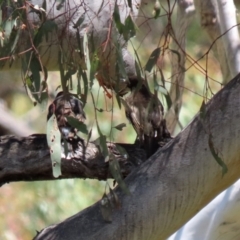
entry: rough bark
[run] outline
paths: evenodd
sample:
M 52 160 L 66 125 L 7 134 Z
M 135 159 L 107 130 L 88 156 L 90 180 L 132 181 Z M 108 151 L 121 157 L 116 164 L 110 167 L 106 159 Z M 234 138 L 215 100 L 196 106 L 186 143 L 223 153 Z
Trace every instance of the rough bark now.
M 240 126 L 239 122 L 240 112 L 240 75 L 238 75 L 207 104 L 206 109 L 202 114 L 198 114 L 190 124 L 173 140 L 166 145 L 137 169 L 132 172 L 126 179 L 127 185 L 132 195 L 125 195 L 118 187 L 115 191 L 121 203 L 121 208 L 113 210 L 112 217 L 112 221 L 110 224 L 104 221 L 100 211 L 101 201 L 66 220 L 61 223 L 51 226 L 43 230 L 35 239 L 91 239 L 139 239 L 165 239 L 175 231 L 199 211 L 218 194 L 236 181 L 240 176 L 239 168 L 240 162 L 240 157 L 239 153 L 240 145 Z M 221 168 L 212 154 L 213 150 L 224 161 L 228 168 L 228 171 L 223 177 Z M 212 144 L 209 144 L 211 135 L 212 140 Z
M 25 181 L 48 180 L 56 180 L 53 176 L 49 150 L 47 143 L 45 134 L 36 134 L 25 138 L 10 136 L 4 136 L 0 137 L 0 186 L 6 183 L 16 181 Z M 93 143 L 88 143 L 85 152 L 85 157 L 83 157 L 83 148 L 80 140 L 79 146 L 74 153 L 69 153 L 68 158 L 62 158 L 61 164 L 62 172 L 62 176 L 58 179 L 75 178 L 92 178 L 101 180 L 105 180 L 112 177 L 108 166 L 108 162 L 105 162 L 103 157 L 97 145 Z M 127 176 L 132 170 L 146 160 L 146 155 L 144 150 L 138 148 L 137 146 L 128 144 L 110 144 L 109 142 L 108 147 L 109 151 L 113 154 L 120 164 L 121 170 L 123 177 Z M 115 145 L 118 145 L 123 148 L 124 148 L 128 155 L 127 159 L 121 154 L 119 152 Z

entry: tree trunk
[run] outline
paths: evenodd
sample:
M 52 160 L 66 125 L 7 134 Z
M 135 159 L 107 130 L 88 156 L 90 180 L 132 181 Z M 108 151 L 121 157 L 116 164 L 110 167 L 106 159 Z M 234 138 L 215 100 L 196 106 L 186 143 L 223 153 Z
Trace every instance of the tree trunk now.
M 112 210 L 112 222 L 110 223 L 104 221 L 100 211 L 101 201 L 66 220 L 59 224 L 53 225 L 43 230 L 35 239 L 71 239 L 129 239 L 133 240 L 146 239 L 165 239 L 185 223 L 198 212 L 218 194 L 236 181 L 240 176 L 239 168 L 240 162 L 239 150 L 240 144 L 240 126 L 239 122 L 240 110 L 240 100 L 239 96 L 240 88 L 240 75 L 238 75 L 207 104 L 206 109 L 196 116 L 192 122 L 173 140 L 166 145 L 154 155 L 138 169 L 134 170 L 126 179 L 126 183 L 132 195 L 126 195 L 118 187 L 115 191 L 122 206 Z M 228 167 L 228 171 L 224 176 L 220 166 L 216 161 L 214 155 L 222 159 Z

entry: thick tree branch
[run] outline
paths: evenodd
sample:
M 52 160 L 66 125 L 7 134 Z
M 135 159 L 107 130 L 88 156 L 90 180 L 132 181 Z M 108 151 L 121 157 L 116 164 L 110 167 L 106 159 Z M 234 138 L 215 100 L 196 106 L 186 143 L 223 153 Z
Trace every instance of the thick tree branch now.
M 101 201 L 66 220 L 59 224 L 53 225 L 43 230 L 35 239 L 37 240 L 44 239 L 90 239 L 132 239 L 165 239 L 185 223 L 208 203 L 218 194 L 236 181 L 240 176 L 239 166 L 240 164 L 240 157 L 239 153 L 240 145 L 240 126 L 239 122 L 240 110 L 240 75 L 238 75 L 207 104 L 206 109 L 201 116 L 199 115 L 192 121 L 190 125 L 175 138 L 161 149 L 139 168 L 134 171 L 126 178 L 126 183 L 132 195 L 125 195 L 118 187 L 115 191 L 121 203 L 121 208 L 113 210 L 112 219 L 113 219 L 111 224 L 105 222 L 100 212 Z M 212 150 L 224 161 L 228 168 L 228 171 L 223 177 L 221 168 L 213 156 Z M 213 145 L 211 150 L 209 140 L 211 135 Z
M 7 182 L 18 181 L 54 180 L 56 180 L 53 176 L 49 150 L 47 143 L 45 134 L 38 134 L 23 138 L 12 136 L 4 136 L 0 137 L 0 186 Z M 79 146 L 74 153 L 70 153 L 66 159 L 62 159 L 62 174 L 61 179 L 72 178 L 92 178 L 101 180 L 105 180 L 111 177 L 108 167 L 108 163 L 106 163 L 98 147 L 92 143 L 88 143 L 85 154 L 85 158 L 83 157 L 81 140 Z M 132 170 L 145 161 L 146 157 L 144 150 L 138 148 L 137 146 L 129 144 L 117 144 L 121 147 L 124 148 L 128 155 L 127 159 L 118 151 L 115 144 L 108 143 L 108 150 L 112 153 L 119 162 L 122 174 L 125 178 Z

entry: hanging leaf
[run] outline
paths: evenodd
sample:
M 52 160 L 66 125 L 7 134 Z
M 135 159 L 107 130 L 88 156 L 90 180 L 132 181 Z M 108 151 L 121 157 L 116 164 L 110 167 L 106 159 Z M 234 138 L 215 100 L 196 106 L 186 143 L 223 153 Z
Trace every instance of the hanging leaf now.
M 88 135 L 88 132 L 86 124 L 83 124 L 85 123 L 79 121 L 79 120 L 73 117 L 69 116 L 70 117 L 66 117 L 68 122 L 71 126 L 75 128 L 79 131 L 87 135 Z
M 88 81 L 86 71 L 79 68 L 79 72 L 82 78 L 84 85 L 84 93 L 81 95 L 81 99 L 83 103 L 83 107 L 84 107 L 87 101 L 88 89 L 89 91 L 88 85 Z
M 50 154 L 52 163 L 53 175 L 56 179 L 57 178 L 62 174 L 61 171 L 61 134 L 58 128 L 57 121 L 55 114 L 53 114 L 50 118 L 47 123 L 47 142 L 50 149 Z
M 31 75 L 31 79 L 34 84 L 35 92 L 40 92 L 41 80 L 40 72 L 41 70 L 41 66 L 38 59 L 37 59 L 34 54 L 33 57 L 29 60 L 30 62 L 30 69 L 32 74 Z M 36 98 L 37 101 L 40 102 L 39 98 Z
M 60 2 L 56 5 L 56 9 L 59 10 L 64 7 L 64 4 L 65 0 L 57 0 L 57 2 Z
M 43 41 L 43 37 L 45 37 L 47 42 L 48 40 L 48 34 L 54 31 L 54 30 L 56 31 L 58 27 L 56 23 L 52 20 L 46 20 L 40 27 L 37 32 L 35 36 L 34 37 L 34 46 L 37 47 L 38 47 L 41 42 Z
M 97 70 L 99 67 L 99 57 L 98 59 L 97 54 L 93 54 L 93 56 L 92 60 L 90 64 L 91 65 L 90 70 L 90 80 L 89 78 L 91 86 L 93 85 L 93 81 L 95 77 L 95 75 L 97 71 Z
M 73 28 L 76 28 L 80 26 L 83 22 L 85 18 L 85 14 L 83 14 L 78 18 L 77 22 L 73 25 Z
M 151 54 L 145 67 L 145 70 L 149 72 L 151 72 L 152 69 L 155 64 L 156 64 L 160 54 L 160 49 L 159 47 L 155 49 Z
M 153 14 L 153 15 L 156 20 L 159 16 L 161 11 L 160 4 L 159 0 L 156 0 L 154 7 Z
M 122 131 L 125 126 L 126 128 L 126 124 L 124 123 L 122 123 L 112 128 L 115 128 L 120 131 Z
M 172 105 L 172 102 L 171 97 L 168 91 L 164 86 L 158 85 L 153 89 L 155 89 L 164 95 L 164 97 L 165 97 L 168 109 L 170 109 Z
M 120 205 L 120 201 L 117 195 L 114 190 L 111 189 L 111 187 L 109 187 L 109 194 L 111 201 L 112 205 L 116 208 L 120 208 L 121 204 Z
M 214 147 L 214 145 L 212 139 L 212 135 L 210 134 L 209 136 L 208 143 L 210 150 L 214 158 L 217 162 L 222 168 L 222 176 L 227 173 L 228 169 L 225 163 L 224 162 L 219 156 Z
M 119 109 L 121 109 L 121 99 L 119 95 L 120 94 L 117 94 L 115 95 Z M 118 89 L 115 91 L 118 92 Z
M 137 78 L 140 79 L 141 77 L 141 72 L 140 67 L 137 61 L 135 59 L 135 67 L 137 75 Z
M 99 138 L 98 138 L 94 141 L 96 145 L 98 145 L 100 148 L 100 150 L 105 159 L 105 161 L 106 161 L 109 155 L 108 149 L 107 145 L 106 136 L 101 133 L 102 134 L 98 134 L 100 135 Z
M 101 213 L 103 217 L 103 219 L 107 222 L 112 222 L 112 208 L 111 203 L 106 193 L 105 192 L 100 202 L 100 207 Z
M 122 155 L 126 160 L 128 158 L 128 154 L 126 150 L 124 150 L 126 149 L 122 147 L 118 144 L 115 145 L 121 156 Z
M 31 88 L 32 86 L 30 82 L 32 81 L 28 79 L 30 79 L 29 76 L 26 80 L 25 78 L 26 83 L 27 83 L 25 87 L 26 87 L 26 91 L 28 95 L 34 106 L 38 105 L 37 104 L 37 102 L 34 96 L 33 96 Z
M 136 34 L 135 25 L 133 21 L 131 16 L 130 15 L 126 18 L 125 23 L 125 24 L 123 28 L 123 36 L 126 41 L 135 36 Z
M 206 105 L 204 99 L 200 108 L 200 117 L 201 119 L 205 119 L 206 115 Z
M 92 134 L 92 129 L 90 129 L 89 133 L 88 133 L 86 146 L 87 146 L 91 138 Z
M 109 162 L 109 169 L 113 177 L 116 181 L 120 187 L 126 194 L 130 194 L 130 192 L 124 181 L 122 177 L 121 170 L 119 164 L 117 160 L 113 154 L 110 155 L 111 159 Z
M 105 135 L 103 135 L 99 126 L 97 122 L 97 131 L 98 129 L 99 138 L 96 139 L 95 142 L 98 146 L 99 145 L 101 153 L 102 153 L 105 159 L 106 162 L 106 158 L 110 157 L 109 156 L 108 148 L 107 146 L 107 142 L 106 138 L 107 139 Z
M 124 27 L 124 26 L 121 22 L 119 11 L 118 5 L 116 0 L 113 14 L 113 18 L 117 28 L 121 36 L 122 33 L 123 35 Z
M 46 110 L 47 109 L 48 99 L 48 92 L 43 92 L 40 97 L 41 97 L 40 100 L 40 106 L 42 111 Z

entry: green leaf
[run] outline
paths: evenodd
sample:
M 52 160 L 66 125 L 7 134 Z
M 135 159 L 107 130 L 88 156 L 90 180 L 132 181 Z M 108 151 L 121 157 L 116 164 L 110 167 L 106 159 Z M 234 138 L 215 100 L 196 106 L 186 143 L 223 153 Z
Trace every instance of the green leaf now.
M 123 28 L 123 34 L 124 38 L 126 41 L 135 36 L 136 34 L 135 26 L 131 16 L 130 15 L 126 18 L 125 23 L 125 24 Z
M 154 7 L 154 9 L 153 14 L 155 19 L 157 19 L 159 16 L 161 11 L 160 4 L 159 0 L 156 0 Z
M 113 154 L 111 154 L 111 160 L 109 162 L 109 169 L 113 177 L 116 181 L 120 187 L 126 194 L 130 194 L 130 192 L 127 186 L 122 177 L 121 170 L 119 164 L 117 160 Z
M 106 193 L 105 192 L 100 202 L 100 209 L 103 219 L 107 222 L 112 222 L 112 206 L 111 202 L 108 197 Z
M 141 72 L 140 67 L 137 61 L 135 59 L 135 67 L 137 75 L 137 78 L 140 79 L 141 77 Z
M 120 201 L 117 195 L 114 190 L 111 189 L 111 187 L 109 187 L 109 194 L 111 201 L 111 202 L 114 207 L 118 207 L 119 208 L 121 204 L 120 205 Z
M 124 30 L 124 26 L 121 22 L 119 11 L 118 4 L 117 6 L 117 2 L 116 0 L 113 14 L 113 18 L 117 28 L 121 36 L 121 34 L 122 34 Z
M 56 9 L 59 10 L 62 8 L 63 8 L 65 0 L 57 0 L 57 2 L 60 2 L 56 5 Z
M 95 75 L 99 66 L 99 60 L 96 54 L 93 54 L 93 58 L 90 64 L 91 65 L 90 70 L 90 80 L 89 78 L 91 86 L 93 86 L 93 81 L 95 77 Z
M 35 92 L 40 92 L 41 81 L 40 72 L 41 70 L 41 66 L 38 59 L 37 59 L 34 54 L 32 58 L 30 61 L 30 69 L 32 74 L 31 76 L 31 80 L 32 80 L 34 84 Z M 35 99 L 39 102 L 40 102 L 38 98 Z
M 204 99 L 200 108 L 200 117 L 201 119 L 205 119 L 206 115 L 206 105 Z
M 172 102 L 171 97 L 168 91 L 164 86 L 158 85 L 155 87 L 156 90 L 163 94 L 166 100 L 167 105 L 168 109 L 170 109 L 172 105 Z
M 57 121 L 55 114 L 53 114 L 47 123 L 47 142 L 50 149 L 50 154 L 52 163 L 53 175 L 56 179 L 58 177 L 62 174 L 61 171 L 61 134 L 58 128 Z
M 214 145 L 212 139 L 212 135 L 210 134 L 209 136 L 208 143 L 210 150 L 214 158 L 217 162 L 222 168 L 222 176 L 227 173 L 228 169 L 226 165 L 223 160 L 219 156 L 214 147 Z
M 122 123 L 112 128 L 115 128 L 120 131 L 122 131 L 125 126 L 126 128 L 126 124 L 124 123 Z
M 120 154 L 126 159 L 128 156 L 128 154 L 126 150 L 124 149 L 126 148 L 121 147 L 119 144 L 115 144 L 116 147 Z
M 83 70 L 82 72 L 82 69 L 79 69 L 79 72 L 82 78 L 84 85 L 84 94 L 81 95 L 81 99 L 83 103 L 83 107 L 84 107 L 87 101 L 87 97 L 89 88 L 88 85 L 88 81 L 86 71 Z
M 27 83 L 26 85 L 25 88 L 26 86 L 26 91 L 28 95 L 34 106 L 38 105 L 37 104 L 36 98 L 34 97 L 31 90 L 29 86 L 31 84 L 28 85 Z M 30 80 L 26 81 L 29 82 L 29 81 Z
M 40 103 L 41 103 L 40 106 L 42 111 L 45 111 L 47 109 L 48 99 L 48 92 L 44 92 L 41 94 Z
M 41 42 L 43 41 L 43 37 L 45 36 L 47 42 L 48 40 L 48 34 L 54 31 L 54 30 L 56 31 L 58 27 L 56 23 L 52 20 L 46 20 L 40 27 L 37 32 L 34 38 L 34 46 L 37 47 L 38 47 Z
M 99 136 L 100 137 L 96 139 L 95 142 L 98 146 L 99 145 L 101 153 L 102 153 L 105 159 L 106 161 L 106 159 L 109 155 L 107 144 L 106 137 L 107 136 L 103 135 L 100 129 L 98 124 L 97 123 L 97 128 Z
M 87 146 L 91 138 L 92 134 L 92 129 L 90 129 L 90 130 L 87 137 L 87 144 L 86 144 Z
M 151 54 L 145 67 L 145 70 L 149 72 L 151 72 L 151 71 L 153 67 L 156 63 L 159 57 L 160 53 L 160 49 L 159 47 L 155 49 Z
M 73 28 L 76 28 L 80 26 L 83 22 L 85 18 L 85 14 L 82 14 L 78 19 L 76 23 L 74 24 Z
M 75 128 L 79 131 L 87 135 L 88 135 L 88 130 L 86 124 L 85 124 L 82 122 L 81 122 L 77 119 L 73 117 L 69 116 L 70 117 L 66 117 L 68 122 L 71 126 Z
M 116 94 L 115 96 L 118 104 L 119 109 L 121 109 L 121 99 L 119 95 L 120 94 Z M 117 91 L 115 92 L 118 92 L 118 88 Z

